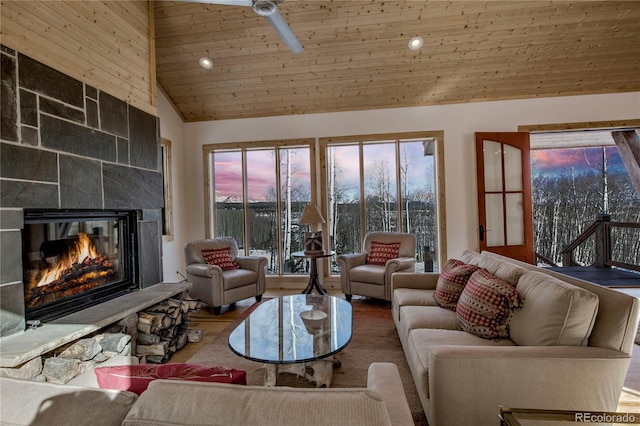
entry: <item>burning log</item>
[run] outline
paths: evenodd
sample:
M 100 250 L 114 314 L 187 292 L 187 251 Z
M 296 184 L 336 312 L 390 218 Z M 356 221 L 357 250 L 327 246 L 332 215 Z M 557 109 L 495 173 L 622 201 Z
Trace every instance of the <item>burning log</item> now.
M 63 255 L 57 263 L 34 275 L 33 282 L 27 283 L 26 288 L 29 289 L 25 297 L 26 307 L 32 307 L 75 295 L 110 282 L 116 273 L 115 265 L 105 256 L 96 252 L 95 248 L 86 234 L 79 234 L 78 239 L 73 249 Z

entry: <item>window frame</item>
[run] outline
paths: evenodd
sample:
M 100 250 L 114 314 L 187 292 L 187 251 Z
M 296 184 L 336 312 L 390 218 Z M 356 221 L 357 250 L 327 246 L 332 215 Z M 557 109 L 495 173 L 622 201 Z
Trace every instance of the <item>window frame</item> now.
M 162 241 L 167 242 L 174 241 L 173 210 L 172 177 L 172 144 L 170 140 L 163 138 L 160 139 L 161 149 L 161 162 L 163 182 L 163 190 L 164 206 L 162 209 Z
M 444 131 L 421 131 L 417 132 L 404 132 L 384 134 L 370 134 L 364 135 L 256 141 L 235 142 L 206 144 L 202 146 L 203 162 L 204 214 L 205 234 L 207 238 L 212 238 L 214 234 L 214 222 L 212 208 L 212 171 L 209 167 L 210 154 L 217 150 L 247 150 L 302 146 L 308 146 L 310 158 L 311 201 L 315 201 L 323 215 L 327 214 L 328 205 L 327 170 L 327 148 L 328 144 L 363 142 L 389 141 L 433 138 L 434 142 L 435 179 L 434 190 L 436 198 L 436 222 L 438 250 L 438 262 L 437 267 L 440 271 L 447 258 L 445 187 Z M 267 276 L 268 283 L 278 280 L 276 284 L 300 283 L 301 279 L 309 278 L 302 275 L 284 275 L 280 274 Z M 327 279 L 326 284 L 335 284 L 336 274 L 331 275 L 325 261 L 317 263 L 321 273 Z M 328 223 L 322 225 L 323 234 L 328 236 Z M 248 250 L 248 241 L 242 245 Z M 244 238 L 248 238 L 245 227 Z M 282 241 L 278 241 L 278 247 L 282 246 Z
M 204 197 L 205 203 L 204 207 L 205 229 L 206 238 L 215 238 L 215 220 L 216 210 L 212 203 L 214 199 L 214 190 L 213 167 L 210 167 L 210 156 L 216 152 L 231 151 L 240 151 L 242 156 L 243 178 L 243 194 L 247 191 L 246 168 L 246 152 L 271 149 L 290 148 L 309 148 L 310 196 L 312 201 L 317 199 L 316 140 L 312 138 L 262 141 L 206 144 L 202 146 L 203 157 Z M 244 255 L 248 255 L 249 243 L 248 223 L 245 214 L 243 222 L 243 234 L 242 249 Z M 278 274 L 271 274 L 266 277 L 268 281 L 273 278 L 299 280 L 301 276 L 308 277 L 307 275 L 293 274 L 284 274 L 279 267 Z M 282 207 L 280 201 L 281 197 L 277 197 L 277 215 L 282 214 Z M 281 250 L 283 242 L 281 233 L 278 234 L 277 250 Z M 243 211 L 248 211 L 248 201 L 243 197 Z
M 321 210 L 325 215 L 328 210 L 328 147 L 339 145 L 358 145 L 361 158 L 363 145 L 371 143 L 384 142 L 400 143 L 412 140 L 433 139 L 434 143 L 434 172 L 435 176 L 434 191 L 436 198 L 436 218 L 438 271 L 447 259 L 446 229 L 445 182 L 444 153 L 444 131 L 421 131 L 419 132 L 408 132 L 381 134 L 373 134 L 346 136 L 325 137 L 319 138 L 319 157 L 321 174 L 320 178 Z M 401 164 L 399 160 L 400 153 L 399 150 L 396 154 L 396 175 L 398 175 Z M 366 233 L 366 225 L 363 218 L 361 225 L 361 231 L 363 238 Z M 361 217 L 365 218 L 365 202 L 360 203 Z M 323 234 L 328 235 L 328 223 L 323 225 Z M 360 168 L 360 180 L 362 184 L 364 170 Z M 400 220 L 400 232 L 402 229 L 402 220 Z M 400 187 L 400 180 L 395 184 Z

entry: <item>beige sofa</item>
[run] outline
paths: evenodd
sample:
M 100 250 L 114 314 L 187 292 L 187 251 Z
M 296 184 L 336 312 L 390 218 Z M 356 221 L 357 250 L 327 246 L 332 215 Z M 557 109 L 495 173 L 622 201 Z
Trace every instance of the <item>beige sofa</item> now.
M 308 424 L 317 425 L 387 425 L 410 426 L 414 425 L 396 365 L 389 363 L 374 363 L 369 367 L 367 388 L 332 389 L 247 386 L 170 380 L 156 380 L 138 397 L 135 393 L 100 389 L 89 386 L 69 386 L 0 377 L 0 424 L 37 426 L 74 425 L 110 426 L 159 425 L 269 425 L 280 426 Z
M 521 308 L 515 309 L 509 325 L 509 338 L 497 341 L 484 339 L 461 330 L 455 311 L 439 307 L 433 297 L 438 279 L 437 273 L 397 274 L 393 276 L 394 297 L 392 302 L 393 316 L 399 336 L 430 426 L 497 425 L 500 405 L 522 408 L 557 409 L 599 411 L 615 411 L 629 365 L 640 314 L 640 300 L 617 291 L 490 253 L 465 252 L 460 258 L 463 262 L 478 265 L 498 277 L 512 282 L 524 300 Z

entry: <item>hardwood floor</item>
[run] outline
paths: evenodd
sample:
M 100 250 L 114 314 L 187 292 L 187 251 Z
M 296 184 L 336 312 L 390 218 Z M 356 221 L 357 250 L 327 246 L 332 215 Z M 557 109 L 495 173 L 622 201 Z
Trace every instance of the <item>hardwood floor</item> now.
M 220 316 L 214 316 L 209 307 L 204 306 L 196 313 L 190 315 L 190 328 L 203 329 L 203 337 L 201 342 L 188 344 L 171 358 L 170 362 L 186 362 L 196 353 L 234 321 L 248 308 L 254 303 L 255 299 L 251 298 L 239 302 L 232 306 L 224 306 Z M 619 402 L 618 411 L 640 413 L 640 346 L 635 344 L 631 364 L 627 374 L 624 388 Z M 279 290 L 269 290 L 263 297 L 275 297 L 291 293 L 291 291 Z M 336 296 L 343 293 L 335 292 Z

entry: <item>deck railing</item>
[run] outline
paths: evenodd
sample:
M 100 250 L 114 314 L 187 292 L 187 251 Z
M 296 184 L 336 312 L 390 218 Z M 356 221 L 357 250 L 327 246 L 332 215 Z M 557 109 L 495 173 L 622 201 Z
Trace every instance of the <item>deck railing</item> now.
M 599 214 L 595 221 L 588 226 L 573 242 L 563 248 L 561 252 L 562 262 L 562 266 L 571 266 L 576 264 L 573 261 L 573 251 L 586 241 L 592 236 L 595 236 L 595 260 L 592 266 L 607 268 L 613 266 L 626 269 L 640 271 L 640 265 L 617 261 L 612 259 L 612 228 L 631 229 L 640 229 L 640 223 L 620 222 L 610 222 L 610 214 Z

